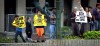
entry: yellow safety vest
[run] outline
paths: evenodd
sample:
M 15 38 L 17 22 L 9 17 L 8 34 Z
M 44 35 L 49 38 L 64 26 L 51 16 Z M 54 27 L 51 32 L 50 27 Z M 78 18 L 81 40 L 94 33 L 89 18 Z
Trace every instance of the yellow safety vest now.
M 16 17 L 12 24 L 14 26 L 20 28 L 25 28 L 26 27 L 25 18 L 24 16 L 21 16 L 17 18 Z
M 42 16 L 38 16 L 36 13 L 33 20 L 35 20 L 33 22 L 35 23 L 32 25 L 37 26 L 47 26 L 46 18 L 43 16 L 46 16 L 42 14 Z M 39 17 L 40 17 L 40 18 L 39 19 Z

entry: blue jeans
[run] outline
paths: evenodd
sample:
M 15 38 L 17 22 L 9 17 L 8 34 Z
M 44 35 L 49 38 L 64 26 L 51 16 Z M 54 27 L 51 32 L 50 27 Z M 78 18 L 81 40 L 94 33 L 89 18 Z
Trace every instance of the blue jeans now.
M 50 39 L 54 39 L 55 37 L 55 32 L 56 28 L 55 25 L 51 24 L 50 27 Z
M 92 21 L 90 23 L 90 31 L 94 31 L 95 29 L 95 23 L 96 22 Z
M 22 38 L 23 42 L 26 42 L 22 34 L 22 32 L 18 31 L 16 31 L 15 38 L 15 42 L 18 43 L 18 35 Z
M 98 31 L 100 30 L 100 20 L 96 20 L 95 23 L 95 30 Z

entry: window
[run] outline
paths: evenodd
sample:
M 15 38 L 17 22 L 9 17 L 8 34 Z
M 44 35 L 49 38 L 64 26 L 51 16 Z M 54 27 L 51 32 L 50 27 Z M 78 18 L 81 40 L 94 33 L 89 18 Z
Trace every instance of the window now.
M 100 0 L 97 0 L 97 3 L 100 3 Z
M 5 2 L 5 16 L 4 21 L 5 19 L 5 31 L 14 31 L 15 29 L 13 27 L 11 23 L 13 22 L 9 21 L 8 20 L 8 16 L 12 21 L 13 17 L 8 15 L 9 14 L 16 14 L 16 0 L 5 0 L 4 4 Z M 9 25 L 9 26 L 8 27 L 8 25 Z
M 54 6 L 55 4 L 55 0 L 46 0 L 46 2 L 48 2 L 50 7 L 56 7 Z
M 81 3 L 82 7 L 87 7 L 89 3 L 89 0 L 81 0 Z

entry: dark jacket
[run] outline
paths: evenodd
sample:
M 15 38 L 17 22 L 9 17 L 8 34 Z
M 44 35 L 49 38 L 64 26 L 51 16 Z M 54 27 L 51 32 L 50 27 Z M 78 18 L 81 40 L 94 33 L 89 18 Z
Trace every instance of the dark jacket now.
M 93 15 L 94 15 L 96 20 L 100 20 L 100 12 L 96 10 L 98 9 L 96 8 L 94 9 L 93 10 Z
M 32 33 L 32 27 L 30 22 L 26 22 L 26 31 L 31 31 Z
M 75 19 L 72 19 L 71 18 L 74 18 L 76 15 L 73 11 L 70 16 L 70 18 L 71 22 L 71 23 L 75 23 Z

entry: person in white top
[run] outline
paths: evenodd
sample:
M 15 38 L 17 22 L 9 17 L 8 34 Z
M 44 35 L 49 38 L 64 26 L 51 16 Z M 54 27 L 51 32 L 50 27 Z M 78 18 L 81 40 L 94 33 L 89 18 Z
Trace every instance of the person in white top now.
M 90 26 L 89 21 L 92 17 L 91 13 L 89 12 L 89 8 L 87 7 L 85 7 L 85 10 L 81 8 L 81 11 L 82 9 L 87 17 L 87 23 L 82 23 L 81 27 L 80 34 L 83 35 L 83 33 L 90 30 L 90 28 L 89 24 Z
M 83 33 L 87 31 L 89 31 L 90 28 L 89 27 L 88 19 L 91 19 L 92 17 L 91 13 L 89 12 L 89 8 L 87 7 L 86 6 L 84 10 L 80 3 L 80 0 L 77 0 L 81 8 L 79 8 L 81 9 L 79 10 L 83 12 L 85 17 L 88 17 L 86 18 L 87 22 L 84 23 L 83 21 L 83 23 L 81 22 L 80 35 L 81 36 L 83 36 Z M 76 12 L 76 14 L 77 14 L 77 13 Z

